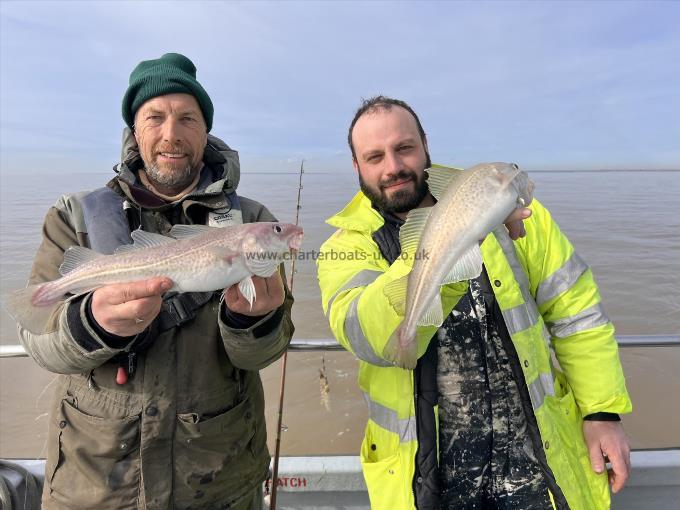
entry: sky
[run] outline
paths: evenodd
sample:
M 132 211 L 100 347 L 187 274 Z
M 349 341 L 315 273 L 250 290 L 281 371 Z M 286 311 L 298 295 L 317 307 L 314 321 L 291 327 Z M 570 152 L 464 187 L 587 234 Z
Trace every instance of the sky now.
M 140 61 L 157 58 L 167 52 L 180 52 L 194 61 L 200 81 L 216 106 L 212 133 L 239 151 L 244 171 L 287 171 L 296 169 L 303 158 L 307 169 L 334 171 L 352 166 L 346 139 L 348 126 L 362 99 L 381 93 L 405 100 L 417 111 L 426 131 L 433 162 L 465 167 L 483 161 L 514 161 L 529 170 L 570 169 L 680 169 L 680 2 L 408 2 L 327 1 L 277 2 L 128 2 L 0 1 L 0 175 L 45 171 L 108 172 L 118 160 L 123 122 L 119 108 L 132 70 Z

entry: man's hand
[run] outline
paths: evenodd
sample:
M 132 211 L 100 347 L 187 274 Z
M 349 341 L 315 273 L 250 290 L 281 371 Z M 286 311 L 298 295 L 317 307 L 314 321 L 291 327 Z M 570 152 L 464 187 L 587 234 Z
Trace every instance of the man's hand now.
M 173 281 L 163 276 L 130 283 L 107 285 L 94 291 L 91 302 L 91 308 L 93 316 L 99 326 L 109 333 L 123 337 L 134 336 L 145 330 L 158 314 L 161 308 L 162 300 L 162 294 L 173 286 Z
M 284 286 L 279 272 L 277 271 L 269 277 L 264 278 L 256 276 L 252 276 L 253 283 L 255 288 L 256 298 L 251 308 L 248 302 L 238 289 L 238 284 L 233 285 L 224 291 L 225 301 L 227 308 L 233 312 L 248 316 L 261 316 L 266 314 L 282 305 L 284 301 Z
M 512 240 L 516 240 L 527 235 L 524 226 L 523 221 L 531 216 L 532 213 L 530 209 L 526 208 L 517 208 L 505 219 L 504 223 L 509 233 L 509 235 Z
M 608 473 L 610 485 L 614 494 L 620 491 L 624 486 L 629 475 L 630 467 L 630 449 L 626 435 L 620 422 L 608 421 L 591 421 L 585 420 L 583 424 L 583 433 L 588 448 L 592 468 L 598 474 L 605 471 L 605 460 L 603 456 L 607 456 L 612 467 Z

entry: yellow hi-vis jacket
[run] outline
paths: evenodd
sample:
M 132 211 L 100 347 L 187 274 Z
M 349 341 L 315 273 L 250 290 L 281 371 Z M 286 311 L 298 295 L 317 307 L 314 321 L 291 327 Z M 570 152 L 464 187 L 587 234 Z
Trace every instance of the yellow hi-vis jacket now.
M 530 207 L 534 214 L 524 222 L 527 236 L 512 242 L 503 226 L 488 236 L 481 245 L 483 260 L 499 306 L 516 350 L 530 397 L 548 464 L 571 510 L 609 509 L 610 499 L 606 473 L 598 475 L 592 470 L 582 432 L 582 416 L 598 412 L 628 413 L 632 408 L 626 388 L 613 327 L 603 311 L 598 290 L 591 272 L 543 206 L 535 199 Z M 339 229 L 322 245 L 317 263 L 323 307 L 336 339 L 360 360 L 358 382 L 367 403 L 369 417 L 361 450 L 361 460 L 372 509 L 414 509 L 413 481 L 418 444 L 415 414 L 413 372 L 392 366 L 380 356 L 389 337 L 401 320 L 382 291 L 386 284 L 408 273 L 410 266 L 400 258 L 391 265 L 384 259 L 371 234 L 383 226 L 384 220 L 360 191 L 345 208 L 326 222 Z M 448 315 L 467 289 L 467 282 L 445 285 L 441 290 L 444 315 Z M 418 355 L 422 357 L 437 327 L 418 327 Z M 561 370 L 552 365 L 550 350 L 552 346 Z

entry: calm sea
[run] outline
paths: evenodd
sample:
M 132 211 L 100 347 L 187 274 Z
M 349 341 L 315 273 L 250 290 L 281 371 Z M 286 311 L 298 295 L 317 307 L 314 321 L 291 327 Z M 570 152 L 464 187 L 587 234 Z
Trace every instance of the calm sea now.
M 604 305 L 619 334 L 680 334 L 680 176 L 680 172 L 610 172 L 531 172 L 536 185 L 535 196 L 546 206 L 584 259 L 592 266 L 603 296 Z M 282 454 L 357 453 L 363 431 L 365 409 L 355 384 L 357 362 L 347 353 L 299 353 L 289 357 Z M 0 193 L 0 290 L 3 295 L 23 286 L 41 236 L 41 224 L 47 208 L 64 192 L 92 189 L 104 185 L 110 174 L 3 175 Z M 635 447 L 680 446 L 680 411 L 654 405 L 660 392 L 680 393 L 680 348 L 628 349 L 621 352 L 636 410 L 625 422 Z M 0 360 L 0 457 L 30 457 L 43 455 L 46 424 L 45 411 L 51 392 L 48 386 L 52 377 L 28 359 Z M 358 189 L 354 172 L 329 173 L 307 168 L 303 176 L 300 221 L 306 232 L 304 250 L 315 250 L 333 230 L 322 221 L 343 207 Z M 242 175 L 239 193 L 264 203 L 282 221 L 294 221 L 299 176 L 295 173 L 247 173 Z M 294 285 L 296 303 L 294 311 L 297 338 L 331 338 L 321 310 L 313 260 L 298 261 Z M 263 371 L 267 399 L 267 412 L 271 440 L 279 392 L 279 363 Z M 14 325 L 3 309 L 0 318 L 0 344 L 18 344 Z M 319 372 L 323 365 L 330 384 L 330 410 L 320 403 Z

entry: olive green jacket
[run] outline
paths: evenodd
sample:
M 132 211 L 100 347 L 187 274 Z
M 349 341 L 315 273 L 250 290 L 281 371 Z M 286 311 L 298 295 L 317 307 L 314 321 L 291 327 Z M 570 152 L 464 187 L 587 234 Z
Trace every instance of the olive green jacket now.
M 287 347 L 294 330 L 290 316 L 293 299 L 287 289 L 284 305 L 247 329 L 235 329 L 221 321 L 219 291 L 197 311 L 193 320 L 159 333 L 150 326 L 151 346 L 138 354 L 135 373 L 124 386 L 115 382 L 119 361 L 111 359 L 130 346 L 112 349 L 96 332 L 86 318 L 86 299 L 71 298 L 62 306 L 45 334 L 36 335 L 19 327 L 22 344 L 39 365 L 57 374 L 55 397 L 49 410 L 49 426 L 43 507 L 47 509 L 116 509 L 219 508 L 244 504 L 265 479 L 270 459 L 266 443 L 263 391 L 258 371 L 280 357 Z M 197 189 L 176 203 L 153 207 L 139 207 L 135 170 L 141 165 L 134 140 L 127 132 L 121 164 L 116 167 L 118 174 L 108 185 L 134 205 L 144 229 L 165 234 L 173 223 L 187 223 L 225 206 L 226 194 L 236 190 L 239 178 L 238 154 L 210 135 L 204 158 L 205 166 Z M 43 241 L 37 252 L 30 277 L 31 284 L 57 279 L 64 252 L 71 245 L 90 246 L 78 194 L 63 196 L 47 214 L 43 229 Z M 239 196 L 243 222 L 276 221 L 271 213 L 257 202 Z M 89 334 L 89 343 L 82 343 L 83 330 Z

